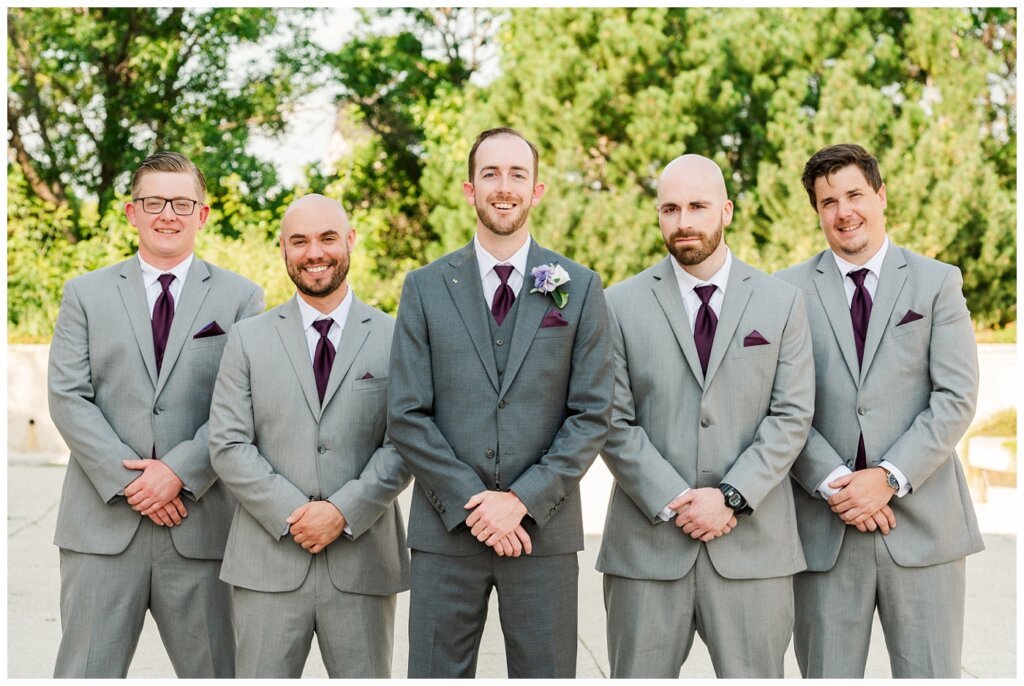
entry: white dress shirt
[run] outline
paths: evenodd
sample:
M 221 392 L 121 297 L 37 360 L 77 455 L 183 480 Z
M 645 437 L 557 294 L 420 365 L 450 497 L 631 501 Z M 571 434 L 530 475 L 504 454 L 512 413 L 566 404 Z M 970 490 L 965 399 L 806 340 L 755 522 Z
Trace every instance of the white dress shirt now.
M 175 311 L 191 264 L 194 258 L 194 254 L 190 254 L 177 265 L 168 270 L 161 270 L 149 264 L 138 254 L 139 261 L 142 273 L 142 277 L 150 315 L 152 317 L 156 301 L 162 292 L 162 287 L 158 279 L 162 274 L 170 273 L 175 276 L 168 289 L 173 300 Z
M 725 260 L 720 268 L 706 281 L 701 281 L 684 269 L 673 257 L 670 261 L 676 277 L 686 312 L 691 332 L 694 330 L 696 317 L 702 302 L 694 289 L 702 286 L 713 285 L 717 286 L 708 303 L 716 317 L 720 317 L 725 291 L 730 273 L 732 260 L 731 252 L 726 246 L 726 253 Z M 677 515 L 677 511 L 670 508 L 666 505 L 657 515 L 663 521 L 668 521 Z M 691 489 L 687 488 L 679 496 Z
M 495 294 L 501 283 L 500 278 L 493 268 L 497 265 L 509 265 L 514 268 L 507 282 L 517 298 L 526 279 L 526 274 L 528 254 L 532 238 L 528 235 L 524 245 L 506 260 L 500 261 L 484 249 L 480 243 L 478 237 L 474 236 L 474 245 L 483 291 L 485 302 L 490 310 Z
M 851 278 L 847 276 L 850 272 L 859 269 L 868 269 L 863 283 L 874 304 L 881 268 L 889 246 L 889 240 L 887 236 L 879 250 L 864 265 L 856 265 L 843 259 L 833 252 L 833 256 L 842 278 L 848 306 L 852 306 L 852 300 L 856 290 L 856 286 Z M 829 483 L 842 476 L 852 472 L 845 464 L 835 468 L 818 487 L 817 492 L 821 497 L 826 499 L 839 492 L 839 489 L 828 487 Z M 879 466 L 883 467 L 895 476 L 900 485 L 900 489 L 896 492 L 896 496 L 901 498 L 910 492 L 911 488 L 907 477 L 894 465 L 888 461 L 882 461 Z

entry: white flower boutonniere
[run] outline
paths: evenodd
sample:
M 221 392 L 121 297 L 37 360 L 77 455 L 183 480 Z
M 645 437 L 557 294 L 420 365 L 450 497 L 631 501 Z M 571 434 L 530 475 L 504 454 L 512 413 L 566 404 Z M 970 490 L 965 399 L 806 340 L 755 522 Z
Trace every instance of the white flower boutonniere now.
M 534 267 L 531 271 L 534 281 L 534 287 L 529 293 L 549 294 L 558 308 L 563 310 L 568 300 L 568 293 L 558 289 L 571 280 L 568 273 L 556 263 Z

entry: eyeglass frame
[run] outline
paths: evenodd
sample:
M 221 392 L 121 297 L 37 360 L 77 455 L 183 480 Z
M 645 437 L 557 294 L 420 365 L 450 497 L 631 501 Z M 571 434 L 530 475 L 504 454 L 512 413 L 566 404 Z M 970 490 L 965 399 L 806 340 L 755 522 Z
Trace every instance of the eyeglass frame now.
M 146 196 L 148 197 L 133 198 L 131 202 L 141 204 L 141 209 L 147 214 L 154 215 L 158 215 L 163 213 L 169 203 L 171 204 L 172 212 L 177 216 L 192 216 L 195 212 L 196 207 L 202 204 L 200 201 L 182 197 L 174 198 L 165 198 L 161 196 Z M 190 212 L 183 214 L 178 212 L 172 204 L 177 201 L 188 201 L 193 203 Z M 145 201 L 155 198 L 164 201 L 159 211 L 151 212 L 145 208 Z

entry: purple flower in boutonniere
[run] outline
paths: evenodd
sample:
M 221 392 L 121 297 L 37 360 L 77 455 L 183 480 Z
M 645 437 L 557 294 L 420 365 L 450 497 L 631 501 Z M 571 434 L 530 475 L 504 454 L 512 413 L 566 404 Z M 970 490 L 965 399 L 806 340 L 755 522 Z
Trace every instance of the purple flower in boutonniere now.
M 556 306 L 560 309 L 564 308 L 568 300 L 568 293 L 558 289 L 571 280 L 568 273 L 556 263 L 537 266 L 530 271 L 534 279 L 534 287 L 529 293 L 550 294 Z

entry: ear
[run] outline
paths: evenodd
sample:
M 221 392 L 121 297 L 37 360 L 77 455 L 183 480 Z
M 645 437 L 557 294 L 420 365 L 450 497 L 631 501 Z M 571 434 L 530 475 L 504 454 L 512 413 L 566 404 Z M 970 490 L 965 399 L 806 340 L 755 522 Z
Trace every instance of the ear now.
M 357 236 L 356 235 L 356 231 L 354 228 L 350 228 L 346 236 L 346 242 L 348 251 L 351 252 L 354 247 L 356 243 Z
M 538 205 L 540 201 L 546 190 L 545 184 L 541 183 L 537 183 L 534 187 L 531 202 L 531 207 Z
M 204 204 L 200 207 L 199 212 L 199 227 L 200 229 L 204 226 L 207 221 L 209 217 L 210 209 L 209 205 Z
M 722 220 L 723 226 L 729 226 L 731 223 L 733 218 L 734 206 L 732 200 L 726 200 L 723 206 L 722 213 Z
M 130 201 L 125 204 L 124 211 L 127 218 L 129 222 L 132 226 L 137 228 L 136 219 L 136 209 L 133 202 Z
M 283 232 L 279 232 L 279 244 L 282 256 L 287 259 L 285 247 L 285 244 Z
M 887 202 L 886 191 L 884 183 L 880 185 L 877 194 L 880 200 L 881 206 L 883 210 L 887 208 Z
M 472 182 L 467 181 L 462 184 L 462 190 L 467 203 L 471 205 L 475 205 L 475 188 Z

